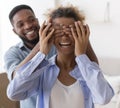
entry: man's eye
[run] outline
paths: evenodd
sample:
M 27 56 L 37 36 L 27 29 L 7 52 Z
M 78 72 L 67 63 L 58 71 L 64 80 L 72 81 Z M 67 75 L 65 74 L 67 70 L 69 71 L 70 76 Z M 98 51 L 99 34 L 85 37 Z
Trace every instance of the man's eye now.
M 16 26 L 20 28 L 25 24 L 21 23 Z
M 31 18 L 27 21 L 30 23 L 37 21 L 36 20 L 36 18 Z

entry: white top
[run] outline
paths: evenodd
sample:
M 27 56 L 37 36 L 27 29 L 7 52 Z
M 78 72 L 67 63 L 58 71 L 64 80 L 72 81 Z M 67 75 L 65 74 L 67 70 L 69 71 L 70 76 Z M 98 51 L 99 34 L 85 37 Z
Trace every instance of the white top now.
M 84 108 L 84 98 L 83 93 L 81 87 L 79 83 L 79 81 L 77 81 L 73 84 L 69 86 L 64 85 L 57 79 L 56 83 L 55 84 L 52 89 L 50 99 L 50 108 Z

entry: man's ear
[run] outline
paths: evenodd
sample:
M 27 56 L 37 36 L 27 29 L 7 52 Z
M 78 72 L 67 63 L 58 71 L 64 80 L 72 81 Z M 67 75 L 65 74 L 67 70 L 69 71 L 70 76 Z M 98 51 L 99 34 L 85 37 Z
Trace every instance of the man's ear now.
M 15 34 L 17 34 L 14 28 L 12 29 Z
M 39 24 L 39 21 L 37 17 L 36 19 Z

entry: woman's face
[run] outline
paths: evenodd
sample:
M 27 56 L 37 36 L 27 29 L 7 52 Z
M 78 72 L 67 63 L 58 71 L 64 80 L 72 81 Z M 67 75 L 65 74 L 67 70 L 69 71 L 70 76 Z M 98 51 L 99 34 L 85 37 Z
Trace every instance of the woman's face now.
M 65 54 L 69 54 L 74 53 L 74 39 L 71 33 L 71 27 L 69 26 L 74 26 L 74 24 L 75 20 L 72 18 L 61 17 L 59 18 L 55 18 L 52 23 L 53 23 L 53 27 L 55 28 L 54 39 L 54 44 L 56 47 L 59 53 Z

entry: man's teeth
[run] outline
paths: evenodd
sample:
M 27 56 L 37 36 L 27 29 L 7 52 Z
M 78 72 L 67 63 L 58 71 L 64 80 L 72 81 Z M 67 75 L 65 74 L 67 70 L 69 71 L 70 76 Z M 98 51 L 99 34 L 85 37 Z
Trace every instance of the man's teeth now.
M 33 30 L 28 32 L 25 34 L 29 35 L 35 32 L 33 31 L 35 30 Z

